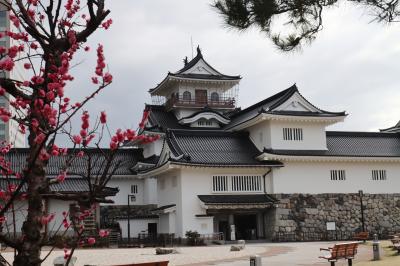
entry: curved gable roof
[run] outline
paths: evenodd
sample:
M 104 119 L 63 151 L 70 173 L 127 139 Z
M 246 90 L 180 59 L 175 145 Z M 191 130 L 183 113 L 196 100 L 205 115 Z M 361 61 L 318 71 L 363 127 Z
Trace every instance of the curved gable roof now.
M 232 76 L 223 74 L 214 68 L 204 59 L 200 49 L 198 46 L 197 51 L 197 55 L 191 61 L 187 62 L 185 58 L 185 64 L 183 68 L 173 73 L 169 72 L 162 82 L 157 85 L 156 87 L 149 90 L 150 93 L 153 93 L 160 89 L 170 78 L 170 77 L 174 77 L 186 79 L 210 80 L 233 81 L 241 79 L 240 75 Z M 196 73 L 191 71 L 198 63 L 202 63 L 211 71 L 207 73 Z
M 301 94 L 295 84 L 290 87 L 278 93 L 244 109 L 231 115 L 230 117 L 232 121 L 229 125 L 226 126 L 226 129 L 234 128 L 234 127 L 252 119 L 263 113 L 268 114 L 277 115 L 300 116 L 330 117 L 335 117 L 346 116 L 346 112 L 332 112 L 326 111 L 317 107 L 311 103 L 305 98 Z M 307 111 L 301 110 L 302 111 L 290 110 L 279 110 L 278 108 L 287 101 L 295 94 L 310 107 L 314 110 Z

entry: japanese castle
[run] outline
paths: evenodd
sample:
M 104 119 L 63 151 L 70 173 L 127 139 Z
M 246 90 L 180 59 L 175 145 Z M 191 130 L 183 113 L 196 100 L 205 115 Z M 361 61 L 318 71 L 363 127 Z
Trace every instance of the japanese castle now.
M 241 76 L 221 74 L 207 62 L 198 47 L 196 56 L 190 62 L 185 58 L 183 68 L 176 72 L 169 72 L 157 86 L 149 90 L 154 103 L 144 106 L 150 112 L 149 119 L 141 134 L 161 135 L 160 139 L 150 144 L 130 143 L 120 152 L 121 168 L 107 185 L 120 190 L 112 195 L 113 204 L 103 204 L 98 208 L 97 221 L 103 227 L 118 224 L 123 238 L 135 237 L 139 234 L 172 234 L 176 237 L 185 237 L 186 231 L 196 231 L 202 235 L 221 235 L 226 240 L 249 239 L 276 239 L 281 233 L 302 236 L 308 233 L 322 234 L 329 230 L 348 232 L 365 230 L 376 232 L 400 230 L 400 124 L 380 132 L 350 132 L 326 131 L 328 126 L 344 121 L 348 113 L 341 111 L 327 111 L 315 106 L 303 96 L 295 84 L 242 110 L 236 103 Z M 67 191 L 83 189 L 71 180 L 66 180 L 63 188 Z M 62 209 L 62 202 L 49 202 L 49 210 Z
M 372 209 L 366 212 L 366 230 L 388 230 L 399 227 L 400 188 L 400 148 L 399 125 L 381 132 L 339 132 L 327 131 L 326 127 L 345 120 L 347 113 L 320 109 L 303 97 L 298 88 L 294 85 L 243 110 L 235 105 L 241 77 L 223 74 L 215 69 L 206 61 L 198 47 L 196 56 L 190 62 L 185 58 L 183 69 L 169 74 L 154 88 L 149 90 L 154 102 L 145 106 L 150 112 L 149 121 L 142 134 L 158 134 L 162 137 L 157 142 L 139 147 L 143 149 L 143 158 L 133 167 L 145 204 L 156 204 L 151 222 L 157 224 L 157 232 L 173 234 L 184 238 L 187 231 L 195 231 L 205 235 L 220 233 L 227 239 L 271 239 L 281 232 L 316 232 L 326 230 L 326 223 L 336 222 L 336 230 L 352 231 L 361 229 L 359 191 L 362 190 L 366 202 L 373 203 L 378 202 L 379 206 L 396 208 L 396 212 L 386 213 L 390 220 L 379 218 L 383 215 L 377 210 Z M 145 219 L 135 220 L 137 228 L 147 230 Z

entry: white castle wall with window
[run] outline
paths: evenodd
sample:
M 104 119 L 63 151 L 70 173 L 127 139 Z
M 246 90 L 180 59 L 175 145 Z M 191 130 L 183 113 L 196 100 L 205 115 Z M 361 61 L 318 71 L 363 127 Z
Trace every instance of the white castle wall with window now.
M 318 161 L 286 161 L 284 167 L 271 173 L 273 180 L 273 193 L 307 193 L 311 194 L 328 193 L 355 193 L 361 189 L 366 193 L 380 194 L 381 193 L 397 193 L 400 186 L 400 179 L 397 177 L 400 172 L 400 166 L 398 162 L 371 161 L 367 160 L 347 159 L 345 158 L 337 159 L 324 162 Z

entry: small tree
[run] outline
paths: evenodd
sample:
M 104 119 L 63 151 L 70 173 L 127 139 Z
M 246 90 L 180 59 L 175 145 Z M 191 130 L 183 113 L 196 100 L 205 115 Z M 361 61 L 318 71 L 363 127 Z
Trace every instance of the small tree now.
M 107 201 L 107 184 L 119 163 L 113 163 L 117 150 L 125 141 L 140 140 L 147 143 L 157 138 L 150 136 L 139 136 L 132 130 L 117 130 L 110 142 L 110 152 L 104 153 L 99 170 L 95 174 L 91 170 L 95 163 L 88 148 L 98 148 L 106 127 L 106 115 L 103 111 L 94 124 L 90 124 L 89 113 L 83 109 L 86 103 L 92 99 L 112 82 L 113 76 L 107 72 L 103 47 L 100 43 L 96 49 L 97 57 L 97 64 L 94 68 L 92 77 L 88 77 L 95 87 L 82 101 L 73 104 L 67 96 L 67 91 L 73 88 L 69 85 L 74 78 L 70 73 L 74 57 L 81 52 L 90 52 L 90 48 L 84 45 L 88 38 L 99 28 L 108 29 L 112 23 L 112 19 L 107 19 L 110 11 L 106 9 L 104 0 L 88 0 L 83 3 L 79 0 L 1 0 L 0 4 L 8 10 L 13 30 L 0 33 L 0 37 L 9 38 L 12 42 L 11 48 L 0 47 L 0 70 L 8 74 L 18 65 L 23 66 L 25 74 L 28 78 L 24 80 L 11 79 L 7 74 L 0 79 L 0 95 L 10 95 L 10 103 L 16 112 L 0 107 L 0 119 L 6 123 L 12 120 L 18 122 L 20 134 L 27 134 L 28 144 L 28 155 L 26 164 L 19 173 L 12 168 L 7 158 L 13 148 L 12 143 L 5 143 L 0 150 L 0 173 L 7 181 L 12 177 L 18 177 L 18 184 L 10 184 L 7 191 L 1 191 L 0 195 L 3 202 L 0 211 L 0 220 L 5 227 L 5 213 L 14 211 L 14 203 L 18 200 L 24 200 L 28 206 L 26 218 L 21 229 L 22 237 L 0 234 L 0 241 L 15 249 L 14 265 L 41 265 L 40 253 L 43 246 L 56 244 L 49 240 L 43 227 L 54 218 L 54 214 L 44 212 L 43 203 L 44 198 L 76 202 L 80 208 L 64 213 L 63 230 L 72 229 L 75 233 L 71 243 L 66 248 L 65 257 L 70 258 L 74 249 L 81 244 L 94 244 L 94 238 L 84 239 L 82 235 L 83 230 L 80 221 L 90 214 L 93 204 Z M 49 189 L 52 184 L 64 182 L 68 175 L 68 168 L 78 159 L 85 161 L 88 170 L 84 176 L 88 182 L 89 191 L 79 194 L 62 194 Z M 51 157 L 63 157 L 64 164 L 57 178 L 49 180 L 46 175 L 46 167 Z M 73 146 L 69 149 L 58 147 L 55 142 L 60 135 L 67 135 Z M 73 129 L 70 119 L 79 114 L 82 122 L 80 129 Z M 145 112 L 141 124 L 142 128 L 149 113 Z M 107 232 L 101 231 L 99 236 L 106 236 Z
M 284 51 L 291 51 L 305 42 L 310 42 L 314 40 L 317 34 L 323 27 L 323 11 L 330 7 L 336 6 L 345 1 L 333 0 L 216 0 L 213 5 L 223 17 L 227 25 L 240 30 L 245 30 L 253 26 L 267 34 L 278 48 Z M 386 22 L 388 23 L 397 21 L 400 14 L 399 5 L 399 1 L 383 0 L 347 0 L 347 2 L 353 3 L 361 8 L 369 11 L 373 15 L 373 19 L 379 22 Z M 282 28 L 287 30 L 288 34 L 281 35 Z M 275 27 L 280 28 L 277 33 L 272 32 Z

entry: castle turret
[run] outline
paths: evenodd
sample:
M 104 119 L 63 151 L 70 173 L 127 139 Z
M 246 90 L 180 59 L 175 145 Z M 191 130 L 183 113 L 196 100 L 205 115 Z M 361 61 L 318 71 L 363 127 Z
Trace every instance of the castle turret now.
M 169 111 L 173 111 L 178 120 L 186 118 L 196 114 L 203 110 L 211 110 L 215 113 L 222 114 L 228 111 L 235 109 L 236 105 L 236 99 L 238 91 L 238 85 L 241 79 L 241 76 L 231 76 L 223 74 L 218 71 L 205 61 L 199 47 L 197 47 L 197 56 L 190 61 L 185 58 L 184 63 L 184 67 L 178 71 L 173 73 L 169 72 L 162 82 L 154 88 L 149 90 L 153 100 L 153 104 L 162 105 Z M 192 118 L 185 122 L 191 123 L 195 122 Z M 209 116 L 206 120 L 212 120 Z

